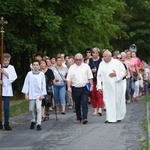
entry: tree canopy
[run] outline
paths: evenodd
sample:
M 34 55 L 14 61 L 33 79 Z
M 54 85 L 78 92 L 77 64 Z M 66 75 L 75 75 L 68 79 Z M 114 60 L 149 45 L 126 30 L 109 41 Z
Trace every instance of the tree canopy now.
M 8 21 L 8 24 L 4 26 L 5 30 L 4 39 L 4 51 L 10 53 L 12 56 L 12 62 L 15 66 L 21 81 L 29 69 L 29 65 L 34 57 L 34 54 L 38 51 L 42 51 L 46 55 L 50 56 L 60 52 L 73 55 L 78 52 L 85 54 L 84 51 L 87 47 L 99 47 L 100 49 L 107 48 L 112 51 L 117 49 L 121 51 L 128 48 L 133 43 L 137 45 L 139 53 L 142 59 L 147 59 L 150 54 L 150 46 L 149 42 L 150 38 L 150 20 L 149 16 L 150 12 L 150 0 L 134 0 L 130 1 L 126 0 L 12 0 L 0 0 L 0 15 L 4 17 L 4 19 Z

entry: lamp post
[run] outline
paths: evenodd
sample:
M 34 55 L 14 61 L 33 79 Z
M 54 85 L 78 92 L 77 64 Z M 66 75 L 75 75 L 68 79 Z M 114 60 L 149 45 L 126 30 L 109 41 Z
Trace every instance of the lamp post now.
M 3 61 L 3 54 L 4 44 L 3 40 L 4 34 L 4 26 L 3 28 L 4 24 L 7 24 L 8 22 L 3 20 L 5 19 L 2 17 L 0 19 L 0 27 L 1 39 L 0 54 L 0 64 L 1 66 L 0 67 L 2 67 Z M 0 87 L 0 129 L 2 129 L 3 128 L 2 123 L 2 84 Z M 0 78 L 2 81 L 2 75 L 0 72 Z

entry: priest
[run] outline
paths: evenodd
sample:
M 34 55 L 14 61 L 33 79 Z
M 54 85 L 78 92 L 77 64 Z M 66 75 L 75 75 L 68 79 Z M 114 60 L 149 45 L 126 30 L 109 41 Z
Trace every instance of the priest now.
M 123 119 L 124 119 L 126 112 L 125 95 L 123 91 L 123 85 L 122 80 L 125 76 L 126 75 L 126 71 L 124 66 L 119 60 L 115 59 L 112 58 L 112 55 L 110 51 L 106 49 L 106 50 L 103 51 L 103 61 L 100 63 L 97 75 L 97 90 L 102 93 L 103 93 L 103 98 L 106 108 L 106 119 L 105 123 L 112 123 L 119 122 Z

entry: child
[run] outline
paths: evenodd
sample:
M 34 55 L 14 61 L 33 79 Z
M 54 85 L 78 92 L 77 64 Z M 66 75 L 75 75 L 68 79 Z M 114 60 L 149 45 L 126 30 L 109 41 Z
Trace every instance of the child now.
M 40 64 L 39 60 L 34 60 L 32 64 L 33 68 L 33 70 L 28 72 L 28 74 L 26 76 L 22 90 L 22 94 L 23 93 L 25 94 L 25 98 L 28 102 L 29 100 L 29 111 L 30 111 L 32 115 L 31 126 L 30 124 L 30 129 L 34 129 L 35 125 L 35 120 L 36 122 L 37 131 L 41 130 L 41 104 L 42 100 L 44 97 L 44 95 L 47 95 L 46 88 L 46 84 L 45 77 L 44 73 L 39 70 L 40 68 Z M 36 120 L 34 108 L 36 104 L 37 119 L 38 120 Z
M 3 66 L 0 66 L 0 72 L 2 75 L 2 80 L 0 80 L 0 84 L 2 85 L 2 95 L 3 101 L 4 117 L 4 124 L 5 130 L 12 130 L 12 129 L 9 125 L 9 109 L 10 99 L 13 95 L 12 87 L 12 83 L 17 79 L 17 76 L 14 66 L 10 65 L 11 55 L 7 53 L 4 53 L 3 55 L 4 59 L 3 62 Z M 3 126 L 1 122 L 0 125 L 0 129 L 3 129 Z

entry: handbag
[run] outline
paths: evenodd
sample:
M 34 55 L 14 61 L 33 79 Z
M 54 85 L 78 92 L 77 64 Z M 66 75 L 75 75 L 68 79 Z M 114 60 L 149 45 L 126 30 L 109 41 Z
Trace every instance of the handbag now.
M 133 74 L 133 80 L 136 81 L 138 80 L 138 74 L 135 72 L 131 73 Z
M 53 89 L 52 85 L 48 85 L 50 86 L 47 86 L 47 93 L 49 94 L 53 93 Z
M 45 106 L 50 107 L 51 105 L 51 95 L 47 94 L 47 96 L 46 94 L 44 100 L 45 102 Z
M 57 70 L 64 83 L 66 83 L 66 82 L 62 75 L 56 66 L 55 67 Z

